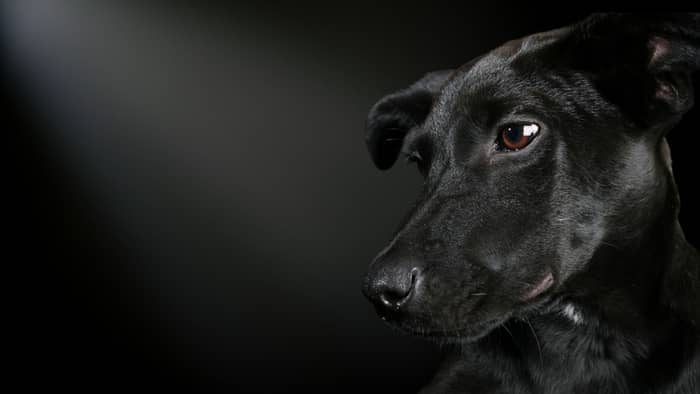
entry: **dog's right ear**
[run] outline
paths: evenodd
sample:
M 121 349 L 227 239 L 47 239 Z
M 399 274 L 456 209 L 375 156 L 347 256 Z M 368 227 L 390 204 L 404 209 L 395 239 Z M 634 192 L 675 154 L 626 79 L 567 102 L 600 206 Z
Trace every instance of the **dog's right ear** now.
M 404 139 L 408 132 L 414 128 L 422 125 L 430 112 L 434 102 L 453 70 L 444 70 L 429 73 L 409 87 L 388 95 L 379 100 L 372 108 L 369 113 L 366 125 L 366 141 L 372 160 L 378 168 L 384 170 L 390 168 L 395 162 L 400 154 Z
M 575 25 L 568 36 L 562 41 L 568 48 L 568 55 L 561 57 L 576 69 L 588 76 L 605 99 L 617 106 L 628 119 L 643 129 L 652 129 L 666 133 L 669 124 L 674 123 L 693 106 L 694 98 L 692 74 L 700 69 L 700 14 L 671 13 L 667 14 L 595 14 Z

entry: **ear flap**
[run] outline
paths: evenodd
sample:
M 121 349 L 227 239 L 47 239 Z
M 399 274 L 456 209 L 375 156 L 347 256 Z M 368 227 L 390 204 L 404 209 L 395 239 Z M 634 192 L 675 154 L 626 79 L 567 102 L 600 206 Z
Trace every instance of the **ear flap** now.
M 378 168 L 384 170 L 390 168 L 398 158 L 406 134 L 414 128 L 422 125 L 430 112 L 433 104 L 448 77 L 452 74 L 452 70 L 443 70 L 429 73 L 406 89 L 385 96 L 374 105 L 369 113 L 366 125 L 366 141 L 372 160 Z
M 700 14 L 596 14 L 574 26 L 569 42 L 573 66 L 591 74 L 599 90 L 608 100 L 617 105 L 630 120 L 645 128 L 676 120 L 693 106 L 693 96 L 692 73 L 700 67 Z

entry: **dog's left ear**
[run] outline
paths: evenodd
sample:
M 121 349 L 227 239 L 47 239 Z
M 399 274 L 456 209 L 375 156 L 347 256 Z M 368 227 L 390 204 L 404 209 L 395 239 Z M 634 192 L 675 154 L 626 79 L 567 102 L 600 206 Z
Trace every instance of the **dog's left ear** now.
M 428 73 L 409 87 L 388 95 L 379 100 L 371 109 L 366 124 L 366 143 L 373 161 L 378 168 L 383 170 L 391 167 L 399 156 L 406 134 L 413 129 L 422 125 L 430 112 L 434 103 L 447 79 L 451 75 L 453 70 L 442 70 Z
M 603 96 L 618 107 L 631 120 L 643 128 L 653 128 L 676 121 L 693 106 L 693 89 L 691 74 L 700 68 L 700 14 L 596 14 L 574 26 L 566 41 L 567 57 L 573 67 L 590 75 Z

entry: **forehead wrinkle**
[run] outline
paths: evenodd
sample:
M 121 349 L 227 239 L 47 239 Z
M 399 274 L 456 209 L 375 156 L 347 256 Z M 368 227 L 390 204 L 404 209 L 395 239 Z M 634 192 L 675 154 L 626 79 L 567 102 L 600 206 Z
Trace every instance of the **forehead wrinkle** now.
M 511 40 L 490 52 L 493 54 L 500 56 L 508 60 L 511 60 L 518 57 L 523 54 L 538 50 L 557 40 L 570 31 L 570 27 L 564 27 L 543 32 L 533 34 L 516 39 Z
M 515 56 L 523 50 L 523 47 L 527 45 L 527 41 L 529 41 L 529 37 L 525 37 L 523 38 L 515 39 L 508 41 L 499 47 L 496 48 L 490 52 L 492 55 L 504 58 L 505 59 L 509 59 Z

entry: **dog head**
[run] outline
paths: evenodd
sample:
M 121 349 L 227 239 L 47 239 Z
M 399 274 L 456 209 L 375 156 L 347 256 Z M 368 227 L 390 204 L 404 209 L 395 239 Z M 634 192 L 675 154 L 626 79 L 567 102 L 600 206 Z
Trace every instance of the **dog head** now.
M 658 20 L 645 16 L 595 15 L 573 26 L 522 38 L 508 43 L 456 69 L 429 73 L 411 86 L 382 98 L 369 112 L 366 140 L 372 159 L 379 169 L 389 169 L 401 154 L 414 163 L 425 180 L 417 202 L 388 245 L 371 264 L 362 289 L 384 319 L 411 333 L 442 337 L 479 338 L 514 315 L 532 310 L 572 288 L 570 277 L 587 271 L 605 247 L 624 249 L 646 242 L 644 235 L 656 219 L 655 212 L 678 209 L 665 134 L 693 104 L 691 72 L 698 68 L 699 17 L 674 15 Z M 625 273 L 627 268 L 609 266 L 611 272 Z

